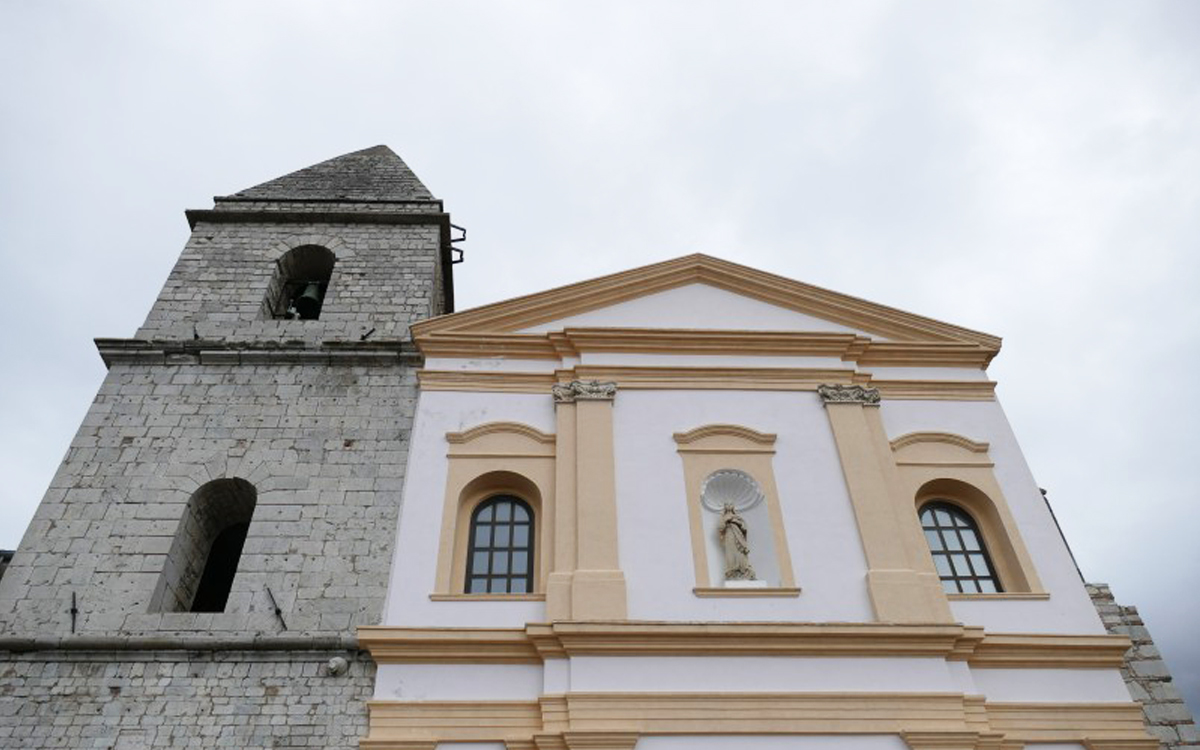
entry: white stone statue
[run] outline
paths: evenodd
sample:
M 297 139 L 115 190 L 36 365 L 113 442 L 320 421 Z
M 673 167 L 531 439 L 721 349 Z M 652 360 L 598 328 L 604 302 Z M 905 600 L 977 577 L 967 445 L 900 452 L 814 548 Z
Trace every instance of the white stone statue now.
M 725 559 L 725 580 L 758 580 L 749 560 L 748 533 L 746 521 L 738 512 L 732 503 L 725 503 L 718 524 L 719 536 Z

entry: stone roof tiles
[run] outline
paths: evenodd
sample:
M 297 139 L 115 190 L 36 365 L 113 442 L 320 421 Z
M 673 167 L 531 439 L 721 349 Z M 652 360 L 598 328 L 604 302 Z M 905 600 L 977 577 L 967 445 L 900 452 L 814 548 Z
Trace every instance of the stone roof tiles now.
M 432 194 L 398 155 L 384 144 L 336 157 L 235 193 L 227 197 L 235 199 L 305 201 L 358 201 L 373 202 L 434 200 Z

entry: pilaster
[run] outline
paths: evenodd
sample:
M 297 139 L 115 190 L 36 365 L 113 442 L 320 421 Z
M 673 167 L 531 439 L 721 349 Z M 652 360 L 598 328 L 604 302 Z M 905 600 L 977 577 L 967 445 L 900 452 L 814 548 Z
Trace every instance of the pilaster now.
M 819 386 L 818 393 L 825 404 L 860 533 L 868 566 L 868 591 L 878 620 L 886 622 L 953 622 L 953 617 L 936 575 L 929 566 L 921 564 L 922 542 L 914 510 L 900 496 L 899 483 L 878 410 L 880 395 L 878 390 L 859 386 Z
M 559 518 L 558 538 L 565 540 L 555 549 L 555 572 L 548 583 L 547 598 L 548 615 L 553 619 L 600 620 L 625 619 L 627 612 L 625 578 L 619 567 L 615 486 L 615 470 L 612 410 L 616 392 L 616 384 L 593 381 L 573 381 L 553 387 L 560 440 L 557 483 L 560 498 L 569 498 L 563 505 L 568 506 Z M 571 571 L 569 612 L 562 597 L 566 571 Z

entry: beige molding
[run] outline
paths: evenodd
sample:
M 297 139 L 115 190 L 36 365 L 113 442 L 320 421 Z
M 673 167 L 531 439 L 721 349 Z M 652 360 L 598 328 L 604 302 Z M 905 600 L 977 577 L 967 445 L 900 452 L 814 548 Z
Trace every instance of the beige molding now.
M 543 593 L 509 594 L 490 593 L 484 594 L 469 594 L 465 593 L 449 594 L 435 594 L 429 594 L 430 601 L 448 602 L 508 601 L 545 601 L 547 596 Z
M 398 743 L 473 741 L 533 742 L 536 747 L 556 747 L 542 736 L 560 732 L 567 747 L 630 747 L 602 744 L 602 737 L 625 743 L 639 735 L 900 734 L 915 748 L 975 748 L 993 750 L 1030 743 L 1075 742 L 1097 748 L 1143 750 L 1155 747 L 1145 730 L 1139 703 L 997 703 L 957 693 L 624 693 L 606 693 L 572 693 L 525 702 L 449 701 L 369 701 L 369 734 L 360 747 L 376 750 L 412 746 Z M 594 739 L 598 744 L 574 744 L 573 737 Z
M 894 452 L 911 445 L 927 443 L 944 443 L 963 448 L 974 453 L 987 453 L 990 447 L 988 443 L 975 441 L 957 434 L 942 432 L 911 432 L 890 441 L 891 448 Z
M 726 424 L 712 424 L 698 427 L 686 432 L 672 434 L 675 441 L 679 446 L 689 446 L 710 437 L 726 436 L 740 439 L 761 445 L 765 447 L 773 446 L 776 440 L 776 435 L 758 432 L 752 429 L 736 425 Z
M 787 588 L 780 587 L 758 588 L 695 587 L 693 587 L 693 592 L 697 597 L 706 598 L 734 598 L 789 597 L 794 598 L 800 595 L 801 589 L 797 587 Z
M 549 373 L 454 371 L 422 370 L 417 371 L 418 381 L 422 391 L 453 391 L 545 394 L 549 396 L 551 388 L 557 381 L 556 377 Z
M 1143 727 L 1143 712 L 1139 703 L 1027 703 L 987 702 L 987 715 L 991 728 L 1027 742 L 1062 742 L 1092 743 L 1096 747 L 1158 748 L 1157 741 L 1153 740 L 1153 744 L 1143 744 L 1151 741 Z M 1094 744 L 1098 742 L 1130 742 L 1134 744 Z
M 378 663 L 532 663 L 546 659 L 585 655 L 659 656 L 670 655 L 781 656 L 845 656 L 850 657 L 915 656 L 968 662 L 972 668 L 1119 668 L 1130 640 L 1123 636 L 1085 636 L 1042 634 L 985 634 L 981 628 L 956 624 L 930 625 L 774 623 L 681 623 L 627 621 L 619 622 L 558 622 L 526 625 L 525 629 L 360 627 L 357 638 Z
M 837 368 L 774 368 L 654 367 L 580 365 L 570 369 L 558 370 L 554 373 L 495 371 L 419 370 L 417 374 L 422 391 L 447 391 L 543 394 L 549 396 L 554 385 L 575 380 L 601 380 L 614 382 L 622 390 L 734 390 L 815 392 L 821 384 L 857 384 L 878 389 L 883 400 L 994 400 L 995 381 L 917 380 L 875 380 L 868 374 Z
M 913 314 L 701 254 L 695 254 L 416 323 L 412 327 L 413 336 L 418 339 L 434 333 L 457 332 L 512 332 L 694 283 L 705 284 L 766 303 L 833 322 L 898 342 L 910 341 L 972 344 L 994 353 L 1000 349 L 1000 338 Z
M 1001 593 L 948 593 L 947 598 L 951 601 L 992 601 L 1015 600 L 1040 601 L 1049 600 L 1052 596 L 1047 592 L 1005 592 Z
M 1116 635 L 1053 635 L 1031 634 L 991 634 L 984 637 L 976 646 L 968 660 L 971 668 L 1040 668 L 1051 664 L 1055 668 L 1073 668 L 1120 669 L 1124 664 L 1124 655 L 1132 643 L 1127 637 Z
M 462 432 L 451 432 L 446 434 L 447 442 L 453 444 L 466 444 L 486 436 L 496 434 L 511 434 L 520 435 L 538 443 L 554 445 L 555 441 L 555 436 L 540 431 L 528 425 L 512 422 L 492 422 L 479 425 Z
M 417 336 L 414 341 L 424 355 L 431 358 L 497 358 L 537 360 L 559 360 L 587 353 L 624 353 L 669 355 L 830 357 L 864 366 L 986 368 L 997 350 L 970 343 L 946 342 L 886 342 L 851 333 L 608 327 L 584 328 L 567 327 L 562 330 L 543 333 L 440 332 Z

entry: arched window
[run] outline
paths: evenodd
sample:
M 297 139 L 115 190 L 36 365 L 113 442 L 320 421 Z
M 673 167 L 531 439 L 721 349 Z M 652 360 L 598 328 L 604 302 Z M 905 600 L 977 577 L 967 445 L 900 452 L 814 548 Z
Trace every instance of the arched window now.
M 476 507 L 471 517 L 466 576 L 465 593 L 528 593 L 533 591 L 534 541 L 534 517 L 529 505 L 519 498 L 509 495 L 498 495 L 487 499 Z
M 267 293 L 266 305 L 271 318 L 314 320 L 319 318 L 336 259 L 332 251 L 318 245 L 305 245 L 294 248 L 283 255 L 277 262 L 276 272 Z
M 961 508 L 944 500 L 933 500 L 921 506 L 919 516 L 923 531 L 944 589 L 948 593 L 997 593 L 1003 590 L 977 525 L 973 518 Z
M 224 612 L 233 583 L 257 499 L 256 489 L 251 483 L 239 478 L 222 478 L 205 483 L 188 500 L 151 601 L 151 611 L 198 612 Z

